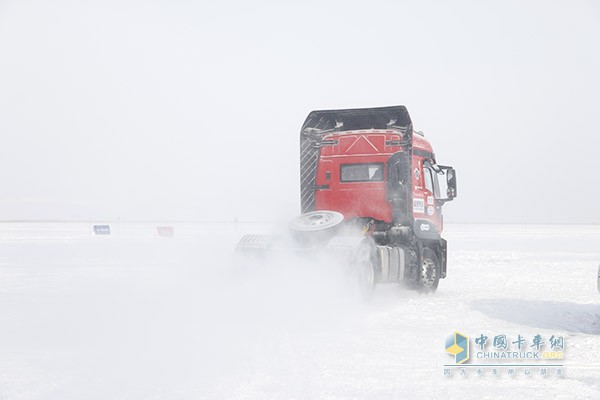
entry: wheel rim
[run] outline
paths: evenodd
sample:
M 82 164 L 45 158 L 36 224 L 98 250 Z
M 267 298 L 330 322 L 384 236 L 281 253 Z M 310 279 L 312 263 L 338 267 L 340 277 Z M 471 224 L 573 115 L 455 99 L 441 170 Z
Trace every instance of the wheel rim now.
M 433 260 L 429 258 L 424 258 L 421 265 L 420 278 L 421 284 L 425 287 L 430 288 L 434 286 L 436 281 L 437 276 L 437 272 L 435 264 Z
M 303 214 L 293 219 L 290 223 L 290 228 L 295 231 L 306 232 L 324 230 L 335 227 L 336 226 L 343 222 L 344 218 L 342 214 L 334 211 L 327 211 L 316 211 Z

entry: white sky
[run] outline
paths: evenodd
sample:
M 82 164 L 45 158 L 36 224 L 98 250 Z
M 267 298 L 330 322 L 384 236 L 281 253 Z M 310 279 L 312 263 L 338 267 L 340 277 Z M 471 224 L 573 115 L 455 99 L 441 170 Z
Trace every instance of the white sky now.
M 458 170 L 459 197 L 445 208 L 447 222 L 600 222 L 598 165 L 600 85 L 600 3 L 593 1 L 542 1 L 452 2 L 436 1 L 307 2 L 207 2 L 175 0 L 133 1 L 0 0 L 0 219 L 165 219 L 232 220 L 287 219 L 299 212 L 298 133 L 306 114 L 313 109 L 380 106 L 406 104 L 417 129 L 425 131 L 441 164 L 454 165 Z

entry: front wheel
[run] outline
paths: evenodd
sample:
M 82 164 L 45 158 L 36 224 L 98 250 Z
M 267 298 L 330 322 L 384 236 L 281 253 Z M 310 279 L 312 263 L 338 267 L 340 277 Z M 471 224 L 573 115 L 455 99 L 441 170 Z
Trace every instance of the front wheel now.
M 436 254 L 432 249 L 425 247 L 423 250 L 423 255 L 419 267 L 417 279 L 417 286 L 420 291 L 426 293 L 431 293 L 435 292 L 439 284 L 440 274 L 441 269 L 439 260 Z

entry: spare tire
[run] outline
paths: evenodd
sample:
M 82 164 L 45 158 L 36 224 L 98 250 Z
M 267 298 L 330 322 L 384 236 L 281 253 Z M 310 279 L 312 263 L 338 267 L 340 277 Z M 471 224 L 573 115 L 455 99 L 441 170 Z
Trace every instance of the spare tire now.
M 337 228 L 341 225 L 344 220 L 344 216 L 340 212 L 325 210 L 320 211 L 314 211 L 300 215 L 293 219 L 289 224 L 289 228 L 292 232 L 292 236 L 299 241 L 308 244 L 316 244 L 329 238 L 335 233 Z

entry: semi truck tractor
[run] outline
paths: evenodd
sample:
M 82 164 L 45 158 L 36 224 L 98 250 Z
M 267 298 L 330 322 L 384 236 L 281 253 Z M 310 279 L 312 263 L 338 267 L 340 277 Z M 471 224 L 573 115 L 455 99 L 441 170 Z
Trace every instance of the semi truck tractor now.
M 300 194 L 301 214 L 289 223 L 294 252 L 319 253 L 334 257 L 355 274 L 362 293 L 371 293 L 378 283 L 400 283 L 423 292 L 434 292 L 447 273 L 447 241 L 442 238 L 443 220 L 442 207 L 457 196 L 456 172 L 452 167 L 438 164 L 432 146 L 422 133 L 414 130 L 410 115 L 405 106 L 312 111 L 308 115 L 300 130 Z M 279 242 L 276 237 L 265 235 L 245 235 L 236 247 L 240 252 L 265 254 Z

